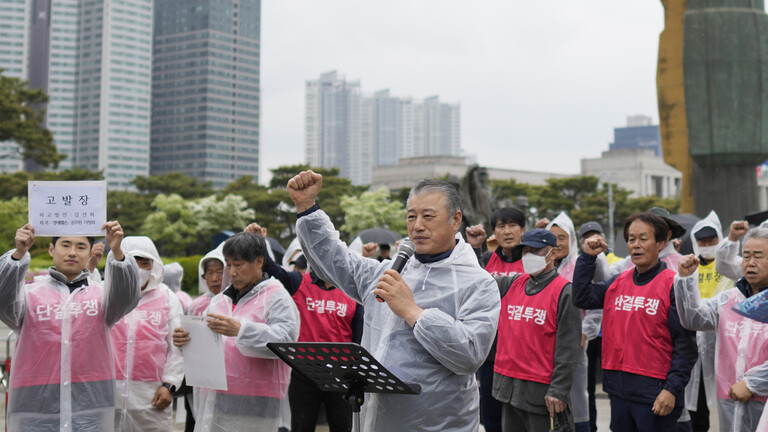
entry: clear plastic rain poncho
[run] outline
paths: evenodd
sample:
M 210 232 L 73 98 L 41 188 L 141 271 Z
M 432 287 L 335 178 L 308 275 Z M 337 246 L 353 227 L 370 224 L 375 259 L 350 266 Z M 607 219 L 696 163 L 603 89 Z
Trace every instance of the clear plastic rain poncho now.
M 287 271 L 294 271 L 294 265 L 290 264 L 292 260 L 294 260 L 297 252 L 301 252 L 301 246 L 298 238 L 294 238 L 289 245 L 282 259 L 281 263 L 283 268 Z
M 742 262 L 742 258 L 739 254 L 740 245 L 740 241 L 732 241 L 726 236 L 719 243 L 716 250 L 716 271 L 722 275 L 734 281 L 743 277 Z M 762 228 L 768 228 L 768 219 L 759 225 Z
M 297 342 L 300 322 L 297 308 L 293 300 L 282 285 L 273 278 L 268 278 L 254 287 L 234 305 L 230 297 L 221 293 L 213 297 L 205 313 L 213 313 L 234 318 L 242 324 L 236 337 L 223 336 L 228 391 L 221 391 L 197 387 L 194 396 L 195 432 L 233 432 L 245 431 L 268 432 L 277 432 L 287 400 L 287 391 L 290 379 L 290 367 L 271 352 L 266 345 L 272 342 Z
M 734 287 L 709 299 L 701 299 L 698 287 L 698 273 L 685 277 L 675 276 L 674 289 L 678 312 L 682 325 L 689 330 L 717 332 L 715 365 L 716 377 L 716 393 L 720 431 L 755 431 L 768 394 L 768 324 L 758 322 L 737 314 L 732 307 L 745 299 L 741 291 Z M 744 379 L 748 389 L 755 395 L 746 403 L 737 402 L 729 398 L 728 393 L 730 386 Z
M 122 243 L 123 250 L 135 257 L 151 258 L 153 265 L 147 285 L 141 292 L 141 298 L 137 307 L 115 324 L 111 331 L 112 341 L 115 355 L 116 377 L 116 406 L 115 429 L 120 432 L 167 432 L 172 426 L 172 405 L 162 410 L 153 407 L 152 403 L 155 393 L 163 382 L 179 387 L 183 377 L 183 361 L 180 350 L 173 345 L 172 335 L 174 329 L 180 326 L 180 318 L 183 313 L 180 302 L 172 291 L 163 284 L 164 267 L 153 242 L 147 237 L 125 237 Z
M 69 432 L 101 432 L 114 430 L 114 407 L 115 371 L 109 334 L 109 328 L 138 304 L 140 294 L 138 270 L 134 259 L 126 252 L 124 261 L 117 262 L 110 251 L 108 255 L 104 284 L 88 281 L 71 293 L 64 275 L 51 268 L 49 275 L 35 277 L 33 283 L 25 285 L 24 280 L 31 260 L 28 252 L 20 261 L 13 260 L 11 250 L 0 257 L 0 319 L 19 335 L 11 369 L 7 424 L 9 431 Z M 71 282 L 89 278 L 89 271 L 85 270 Z
M 588 374 L 588 359 L 586 353 L 586 343 L 584 347 L 580 352 L 578 365 L 574 373 L 572 388 L 570 395 L 570 406 L 574 419 L 575 423 L 589 422 L 589 411 L 587 386 Z M 564 230 L 569 235 L 568 242 L 569 250 L 567 256 L 563 258 L 558 267 L 558 273 L 564 278 L 572 283 L 576 260 L 578 256 L 577 238 L 575 228 L 572 221 L 565 212 L 561 212 L 558 216 L 547 225 L 546 229 L 551 231 L 552 226 L 557 226 Z M 598 328 L 602 317 L 600 311 L 589 316 L 588 326 L 594 328 L 594 319 L 599 317 Z M 587 313 L 582 312 L 582 327 L 587 319 Z M 601 268 L 600 264 L 597 268 Z
M 210 260 L 218 260 L 222 265 L 222 286 L 220 287 L 222 290 L 229 285 L 229 279 L 225 270 L 226 265 L 222 250 L 223 250 L 223 242 L 218 247 L 210 251 L 200 260 L 198 268 L 198 284 L 200 296 L 196 298 L 190 306 L 187 312 L 190 315 L 200 316 L 205 311 L 214 295 L 210 290 L 204 277 L 205 269 L 204 264 Z
M 327 215 L 320 210 L 300 218 L 297 223 L 297 231 L 305 254 L 312 268 L 322 279 L 332 283 L 365 307 L 365 324 L 362 344 L 382 364 L 405 382 L 420 384 L 422 391 L 420 395 L 367 394 L 361 417 L 364 431 L 462 431 L 477 431 L 479 427 L 479 393 L 474 374 L 487 357 L 495 336 L 499 317 L 500 299 L 497 284 L 487 271 L 480 267 L 473 249 L 457 234 L 457 244 L 449 257 L 437 262 L 425 264 L 414 258 L 410 259 L 401 273 L 404 280 L 412 290 L 415 301 L 424 310 L 413 330 L 403 319 L 396 316 L 387 305 L 376 300 L 373 291 L 380 276 L 393 264 L 389 261 L 380 262 L 363 257 L 349 250 L 339 237 Z
M 177 261 L 164 266 L 165 270 L 163 279 L 163 283 L 172 290 L 180 302 L 184 312 L 186 314 L 192 302 L 192 299 L 190 295 L 181 289 L 184 272 L 183 267 Z
M 704 381 L 707 403 L 710 407 L 714 407 L 716 403 L 715 390 L 715 371 L 716 331 L 697 331 L 696 335 L 699 357 L 691 373 L 691 378 L 685 389 L 685 394 L 687 409 L 696 412 L 701 381 Z M 700 252 L 695 234 L 704 228 L 709 227 L 715 230 L 719 243 L 723 240 L 721 223 L 716 213 L 711 211 L 708 216 L 695 224 L 690 233 L 690 239 L 692 244 L 694 255 L 699 256 Z M 717 294 L 731 288 L 734 282 L 727 278 L 722 277 L 713 293 Z M 704 279 L 709 279 L 715 276 L 711 271 L 703 272 L 700 268 L 698 275 L 700 282 Z

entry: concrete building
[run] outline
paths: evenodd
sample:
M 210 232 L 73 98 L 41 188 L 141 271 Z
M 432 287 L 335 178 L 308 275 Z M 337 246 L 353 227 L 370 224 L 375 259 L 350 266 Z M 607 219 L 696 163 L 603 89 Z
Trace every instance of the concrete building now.
M 23 80 L 28 80 L 30 31 L 31 21 L 31 2 L 27 0 L 0 0 L 0 9 L 3 13 L 0 17 L 0 27 L 4 30 L 0 31 L 0 67 L 4 76 L 19 78 Z M 0 142 L 0 172 L 14 172 L 22 169 L 23 165 L 18 155 L 18 145 L 14 142 Z
M 212 181 L 214 188 L 222 188 L 235 179 L 245 175 L 259 176 L 260 146 L 260 0 L 158 0 L 155 4 L 155 25 L 153 65 L 152 153 L 151 172 L 155 174 L 182 172 L 203 181 Z
M 628 148 L 626 149 L 616 149 L 603 152 L 601 158 L 581 159 L 581 174 L 599 177 L 604 181 L 610 181 L 625 189 L 632 191 L 629 197 L 652 196 L 663 198 L 674 198 L 679 197 L 682 178 L 682 173 L 665 164 L 662 158 L 655 155 L 654 150 L 647 148 Z
M 460 105 L 441 103 L 437 95 L 420 102 L 407 98 L 400 98 L 390 95 L 389 90 L 383 90 L 368 96 L 362 95 L 360 81 L 348 81 L 334 70 L 321 75 L 318 80 L 307 80 L 305 86 L 305 160 L 309 165 L 340 168 L 340 176 L 348 178 L 356 185 L 371 184 L 372 167 L 395 165 L 400 158 L 433 155 L 461 156 L 460 139 Z
M 614 128 L 614 142 L 609 145 L 610 150 L 634 148 L 645 148 L 652 149 L 655 155 L 660 157 L 662 156 L 660 131 L 658 125 L 652 125 L 652 118 L 641 115 L 627 116 L 627 127 L 619 128 Z
M 371 188 L 376 190 L 384 186 L 393 191 L 405 187 L 409 188 L 424 179 L 443 177 L 447 175 L 462 178 L 470 165 L 464 157 L 452 156 L 418 156 L 420 157 L 401 158 L 398 165 L 373 167 Z M 566 174 L 550 173 L 486 167 L 490 179 L 497 180 L 505 180 L 514 179 L 518 182 L 534 185 L 545 185 L 548 178 L 564 178 L 572 176 Z
M 149 175 L 149 143 L 153 4 L 151 0 L 59 0 L 55 1 L 33 0 L 31 13 L 28 75 L 31 87 L 44 89 L 50 97 L 46 115 L 46 125 L 52 132 L 58 151 L 67 155 L 60 168 L 82 167 L 94 171 L 103 170 L 109 187 L 120 189 L 131 188 L 130 182 L 136 175 Z

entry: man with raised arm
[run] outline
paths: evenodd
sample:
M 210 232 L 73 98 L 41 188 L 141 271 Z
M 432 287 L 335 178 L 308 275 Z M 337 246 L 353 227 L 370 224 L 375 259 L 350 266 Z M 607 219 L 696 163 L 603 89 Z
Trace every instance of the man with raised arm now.
M 49 275 L 38 277 L 30 284 L 23 284 L 30 262 L 29 250 L 35 241 L 34 228 L 28 224 L 17 230 L 15 238 L 16 248 L 0 256 L 0 319 L 19 335 L 11 371 L 8 410 L 8 430 L 36 432 L 62 431 L 99 432 L 114 430 L 115 373 L 109 336 L 110 327 L 137 306 L 140 296 L 138 268 L 134 258 L 120 249 L 124 233 L 117 221 L 103 224 L 111 251 L 108 256 L 104 283 L 89 279 L 90 273 L 86 268 L 94 241 L 93 237 L 76 236 L 54 237 L 48 249 L 54 263 Z
M 367 394 L 362 414 L 363 429 L 367 431 L 479 431 L 479 394 L 474 374 L 487 356 L 495 335 L 500 307 L 499 292 L 493 278 L 479 266 L 473 249 L 457 234 L 462 218 L 459 195 L 453 186 L 443 181 L 425 180 L 416 185 L 408 196 L 406 221 L 410 239 L 415 245 L 415 255 L 399 274 L 390 268 L 392 263 L 367 259 L 349 250 L 340 238 L 328 216 L 321 210 L 316 201 L 322 185 L 322 176 L 311 171 L 303 171 L 288 182 L 288 190 L 298 213 L 297 232 L 311 269 L 323 279 L 342 290 L 353 299 L 365 306 L 366 316 L 362 344 L 387 368 L 406 382 L 420 384 L 421 395 Z

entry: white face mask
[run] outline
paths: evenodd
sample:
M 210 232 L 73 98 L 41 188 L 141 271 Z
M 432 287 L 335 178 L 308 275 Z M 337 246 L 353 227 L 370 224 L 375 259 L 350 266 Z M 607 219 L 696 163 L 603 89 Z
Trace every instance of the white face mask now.
M 543 271 L 549 263 L 546 258 L 553 249 L 549 249 L 551 250 L 544 256 L 540 256 L 530 252 L 522 256 L 522 262 L 525 273 L 533 276 L 537 275 Z
M 709 260 L 711 260 L 715 258 L 715 254 L 717 246 L 713 246 L 699 247 L 699 255 L 703 258 Z
M 151 270 L 147 270 L 139 268 L 138 271 L 139 271 L 140 281 L 140 287 L 144 287 L 147 283 L 149 280 L 151 274 Z

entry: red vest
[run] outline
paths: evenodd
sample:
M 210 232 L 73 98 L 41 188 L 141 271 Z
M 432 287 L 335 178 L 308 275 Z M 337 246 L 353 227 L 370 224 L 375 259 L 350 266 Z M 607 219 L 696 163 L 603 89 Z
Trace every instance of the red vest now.
M 492 276 L 510 276 L 516 274 L 520 274 L 524 273 L 522 262 L 522 260 L 518 260 L 510 263 L 503 261 L 499 255 L 494 252 L 491 257 L 485 268 Z
M 313 283 L 310 273 L 306 272 L 303 276 L 302 282 L 297 292 L 293 294 L 293 299 L 298 308 L 301 322 L 298 342 L 352 342 L 352 332 L 351 323 L 357 306 L 356 302 L 352 300 L 339 289 L 325 290 Z
M 530 296 L 525 293 L 525 285 L 530 278 L 529 274 L 523 274 L 515 280 L 501 302 L 501 311 L 498 329 L 498 343 L 494 371 L 503 375 L 518 379 L 550 384 L 553 371 L 557 325 L 558 302 L 562 291 L 568 281 L 558 275 L 550 284 L 537 294 Z
M 666 268 L 645 286 L 637 286 L 633 280 L 633 268 L 620 274 L 606 292 L 604 300 L 602 355 L 602 368 L 608 370 L 618 370 L 659 379 L 665 379 L 670 368 L 673 345 L 669 328 L 670 292 L 676 272 Z

